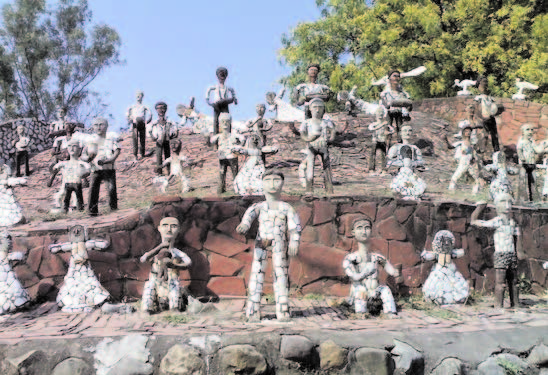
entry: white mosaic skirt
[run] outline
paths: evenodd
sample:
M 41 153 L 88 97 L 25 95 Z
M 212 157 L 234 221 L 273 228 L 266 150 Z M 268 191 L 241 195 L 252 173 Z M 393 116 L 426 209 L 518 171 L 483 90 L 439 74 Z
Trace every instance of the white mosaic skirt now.
M 5 261 L 0 261 L 0 315 L 13 312 L 22 306 L 30 300 L 30 297 L 17 278 L 14 272 L 6 259 Z
M 437 263 L 434 267 L 424 284 L 423 288 L 423 292 L 425 299 L 440 305 L 449 304 L 463 303 L 469 295 L 469 285 L 460 272 L 458 272 L 454 263 L 451 263 L 444 267 Z
M 237 194 L 242 196 L 253 195 L 263 195 L 262 177 L 265 171 L 265 166 L 261 161 L 257 162 L 252 162 L 248 161 L 239 172 L 234 181 L 234 188 Z
M 110 294 L 101 286 L 92 269 L 89 261 L 82 264 L 76 264 L 71 257 L 69 269 L 57 297 L 57 303 L 61 306 L 63 311 L 70 312 L 82 312 L 80 311 L 90 312 L 95 307 L 101 304 L 110 297 Z
M 0 185 L 0 227 L 5 226 L 11 226 L 16 224 L 20 222 L 23 218 L 22 211 L 21 207 L 14 197 L 12 189 L 4 186 Z

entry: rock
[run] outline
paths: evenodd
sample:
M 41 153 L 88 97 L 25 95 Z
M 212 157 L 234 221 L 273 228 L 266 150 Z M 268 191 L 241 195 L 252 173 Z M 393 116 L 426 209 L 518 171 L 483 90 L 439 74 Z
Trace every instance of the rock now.
M 43 368 L 44 360 L 45 362 L 46 357 L 45 353 L 39 350 L 33 350 L 14 358 L 10 357 L 6 358 L 5 363 L 9 374 L 43 374 L 45 375 L 49 372 Z
M 395 364 L 389 352 L 385 350 L 372 348 L 359 348 L 355 354 L 355 363 L 352 364 L 350 374 L 353 375 L 394 375 Z
M 325 371 L 332 370 L 342 369 L 346 365 L 348 353 L 347 349 L 341 347 L 331 340 L 329 340 L 320 344 L 319 348 L 320 360 L 320 368 Z
M 246 296 L 246 289 L 243 278 L 238 276 L 233 277 L 212 277 L 208 284 L 208 288 L 216 294 L 219 295 L 223 295 Z
M 527 358 L 527 362 L 532 365 L 539 367 L 548 367 L 548 347 L 546 346 L 542 343 L 534 347 Z
M 209 256 L 210 270 L 210 276 L 233 276 L 237 275 L 239 271 L 243 268 L 244 264 L 235 259 L 226 257 L 212 252 Z
M 217 354 L 217 363 L 218 371 L 214 373 L 229 375 L 245 374 L 250 375 L 258 375 L 265 374 L 268 367 L 264 356 L 260 353 L 251 345 L 233 345 L 222 348 Z
M 395 347 L 391 351 L 391 353 L 394 358 L 396 367 L 395 370 L 395 374 L 398 375 L 424 374 L 424 367 L 425 363 L 423 354 L 408 344 L 398 340 L 394 340 Z
M 389 259 L 392 264 L 401 264 L 403 268 L 407 268 L 412 267 L 420 263 L 421 260 L 419 254 L 416 253 L 414 247 L 411 243 L 407 242 L 393 241 L 389 241 Z
M 462 361 L 456 358 L 445 358 L 439 365 L 435 367 L 431 373 L 431 375 L 463 375 L 463 368 L 462 370 L 463 365 Z
M 317 225 L 332 221 L 335 217 L 337 205 L 327 201 L 315 201 L 314 206 L 313 225 Z
M 284 335 L 281 340 L 281 344 L 280 351 L 283 358 L 303 363 L 310 361 L 314 344 L 307 338 L 302 336 L 296 335 Z
M 517 356 L 509 353 L 503 353 L 489 358 L 478 365 L 478 375 L 505 375 L 512 372 L 517 374 L 538 375 L 539 370 L 535 368 Z
M 150 354 L 150 350 L 146 346 L 149 337 L 142 335 L 127 335 L 118 341 L 108 338 L 104 339 L 97 345 L 94 356 L 95 360 L 94 366 L 97 370 L 96 375 L 148 375 L 153 373 L 153 366 L 148 362 Z
M 235 240 L 223 234 L 212 232 L 210 231 L 208 234 L 207 239 L 203 246 L 208 250 L 213 252 L 227 257 L 231 257 L 248 249 L 250 245 Z
M 390 216 L 376 224 L 376 229 L 381 237 L 387 240 L 393 240 L 404 241 L 407 236 L 406 232 L 404 228 L 397 220 L 394 216 Z
M 180 345 L 176 345 L 171 347 L 160 363 L 160 374 L 165 375 L 202 375 L 206 373 L 206 365 L 204 360 L 200 351 L 193 347 Z
M 94 373 L 94 369 L 90 365 L 80 358 L 70 357 L 57 364 L 50 375 L 90 375 Z
M 191 296 L 188 296 L 188 304 L 186 308 L 186 312 L 190 314 L 198 314 L 206 312 L 214 311 L 218 310 L 217 309 L 213 303 L 203 303 L 196 299 Z

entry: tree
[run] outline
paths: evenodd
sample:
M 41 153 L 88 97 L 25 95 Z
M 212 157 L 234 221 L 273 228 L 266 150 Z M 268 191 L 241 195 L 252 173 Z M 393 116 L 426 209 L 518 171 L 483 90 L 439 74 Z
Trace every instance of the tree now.
M 82 121 L 87 113 L 91 116 L 102 114 L 106 108 L 100 97 L 89 88 L 90 83 L 107 68 L 121 62 L 119 58 L 120 38 L 117 32 L 109 26 L 101 24 L 91 26 L 92 13 L 89 9 L 87 0 L 59 0 L 52 9 L 48 8 L 45 0 L 16 0 L 13 4 L 6 4 L 2 10 L 2 27 L 0 31 L 0 41 L 3 48 L 0 52 L 0 86 L 3 101 L 0 105 L 3 111 L 3 117 L 24 116 L 34 117 L 47 121 L 51 120 L 57 106 L 65 107 L 72 118 Z
M 377 79 L 387 74 L 388 70 L 394 68 L 405 71 L 424 65 L 428 69 L 423 75 L 405 82 L 406 90 L 415 98 L 455 95 L 454 79 L 476 79 L 480 74 L 488 77 L 492 94 L 502 97 L 509 97 L 516 92 L 515 79 L 520 78 L 539 85 L 548 86 L 548 1 L 538 0 L 316 0 L 322 16 L 317 21 L 298 24 L 289 34 L 282 37 L 281 61 L 293 68 L 293 72 L 282 80 L 292 87 L 305 79 L 305 68 L 310 63 L 321 63 L 322 75 L 334 91 L 349 89 L 354 85 L 358 86 L 358 95 L 370 99 L 378 97 L 378 88 L 371 89 L 371 78 Z M 533 99 L 548 103 L 548 94 L 539 92 L 531 95 Z

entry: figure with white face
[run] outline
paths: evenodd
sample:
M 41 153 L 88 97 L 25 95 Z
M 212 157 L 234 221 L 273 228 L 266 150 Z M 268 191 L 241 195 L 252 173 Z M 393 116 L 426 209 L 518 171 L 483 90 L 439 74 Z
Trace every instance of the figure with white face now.
M 16 274 L 12 268 L 10 262 L 23 260 L 25 254 L 21 252 L 11 252 L 12 248 L 12 240 L 10 234 L 4 229 L 0 231 L 0 315 L 14 312 L 21 308 L 25 307 L 30 302 L 30 297 L 18 279 Z
M 373 131 L 371 147 L 370 146 L 369 155 L 368 166 L 365 171 L 366 173 L 370 172 L 375 173 L 376 170 L 375 165 L 376 156 L 378 151 L 380 155 L 379 161 L 380 167 L 378 172 L 381 174 L 386 174 L 386 154 L 390 146 L 391 137 L 394 132 L 394 128 L 389 126 L 384 107 L 379 106 L 375 113 L 377 120 L 369 125 L 369 130 Z
M 311 64 L 307 70 L 308 82 L 297 85 L 295 89 L 294 96 L 295 101 L 298 106 L 304 106 L 305 120 L 311 118 L 312 114 L 310 108 L 310 104 L 313 99 L 321 99 L 324 103 L 330 98 L 331 92 L 328 86 L 317 83 L 318 77 L 320 70 L 320 65 L 316 64 Z
M 128 108 L 126 115 L 127 120 L 132 130 L 133 152 L 135 159 L 139 159 L 139 143 L 140 145 L 140 158 L 145 157 L 146 128 L 146 124 L 150 123 L 152 119 L 152 113 L 148 107 L 143 104 L 144 92 L 140 90 L 136 94 L 136 103 Z
M 139 260 L 143 263 L 153 258 L 149 279 L 145 284 L 142 299 L 142 310 L 147 313 L 157 312 L 168 309 L 171 310 L 179 310 L 183 308 L 182 287 L 179 280 L 179 271 L 184 270 L 190 267 L 192 262 L 188 255 L 174 246 L 180 231 L 180 224 L 177 218 L 171 217 L 165 217 L 159 223 L 158 230 L 160 233 L 162 242 L 156 247 L 143 255 Z
M 478 194 L 481 185 L 481 181 L 479 171 L 479 158 L 474 147 L 471 142 L 471 136 L 472 130 L 469 126 L 462 129 L 462 140 L 451 144 L 446 135 L 445 139 L 448 149 L 456 149 L 455 154 L 455 158 L 459 164 L 452 177 L 448 190 L 455 190 L 459 180 L 467 174 L 471 176 L 474 180 L 473 193 Z
M 372 223 L 370 219 L 364 217 L 354 220 L 352 233 L 358 245 L 358 250 L 348 255 L 344 258 L 342 266 L 346 274 L 351 279 L 350 302 L 354 307 L 355 313 L 368 313 L 368 308 L 367 303 L 373 299 L 381 299 L 384 313 L 393 318 L 397 316 L 397 312 L 395 302 L 391 291 L 389 287 L 385 285 L 379 285 L 378 280 L 378 266 L 382 266 L 388 274 L 394 277 L 399 277 L 400 273 L 384 256 L 369 251 L 369 241 L 372 230 Z
M 495 204 L 497 216 L 489 220 L 478 220 L 486 205 L 484 202 L 478 202 L 475 210 L 471 216 L 471 225 L 485 228 L 494 229 L 494 241 L 495 295 L 497 307 L 503 308 L 505 283 L 509 293 L 511 307 L 519 305 L 519 300 L 517 282 L 517 260 L 523 258 L 520 238 L 521 234 L 520 229 L 512 217 L 511 211 L 513 202 L 513 198 L 508 193 L 501 193 L 496 196 Z
M 269 170 L 263 174 L 263 190 L 266 200 L 255 204 L 248 208 L 236 230 L 239 234 L 247 234 L 254 220 L 258 217 L 259 225 L 255 245 L 250 277 L 248 287 L 248 298 L 245 311 L 246 317 L 250 320 L 255 321 L 260 320 L 260 306 L 269 250 L 272 254 L 273 284 L 276 303 L 276 316 L 279 321 L 286 321 L 290 320 L 289 303 L 289 260 L 288 256 L 293 257 L 297 255 L 299 246 L 301 229 L 299 217 L 291 205 L 280 200 L 282 190 L 284 182 L 284 175 L 280 172 Z
M 12 188 L 19 185 L 26 185 L 27 181 L 26 177 L 19 177 L 17 178 L 11 177 L 11 170 L 8 165 L 0 165 L 0 227 L 8 227 L 24 221 L 24 219 L 21 206 L 15 197 Z
M 540 199 L 538 190 L 536 170 L 537 168 L 537 163 L 541 155 L 548 152 L 548 140 L 538 142 L 534 140 L 535 125 L 527 123 L 521 126 L 522 135 L 518 141 L 517 146 L 517 150 L 520 168 L 518 191 L 518 199 L 528 201 L 537 201 Z
M 387 109 L 389 125 L 394 127 L 396 139 L 399 141 L 400 137 L 400 131 L 404 120 L 410 120 L 409 113 L 412 109 L 412 103 L 409 98 L 410 98 L 409 94 L 403 90 L 401 83 L 401 73 L 397 70 L 391 70 L 388 74 L 388 83 L 380 95 L 381 99 L 381 104 Z
M 398 196 L 405 200 L 420 200 L 426 189 L 426 182 L 416 174 L 412 165 L 411 156 L 412 158 L 412 148 L 405 144 L 400 150 L 403 158 L 403 165 L 392 181 L 390 187 Z
M 387 159 L 388 159 L 387 165 L 387 169 L 391 167 L 402 167 L 404 158 L 401 152 L 401 148 L 406 145 L 410 147 L 412 152 L 411 157 L 411 166 L 415 169 L 423 171 L 428 169 L 424 166 L 424 162 L 422 158 L 422 154 L 420 150 L 416 145 L 412 144 L 414 136 L 413 128 L 409 125 L 405 125 L 401 127 L 401 143 L 394 144 L 388 151 Z
M 26 134 L 26 130 L 24 125 L 18 125 L 16 131 L 17 131 L 18 139 L 13 141 L 13 146 L 15 150 L 15 167 L 16 177 L 21 177 L 21 166 L 24 165 L 25 169 L 24 176 L 26 177 L 30 174 L 29 163 L 29 153 L 31 141 L 29 137 Z
M 510 194 L 512 197 L 514 194 L 511 182 L 510 183 L 509 175 L 515 175 L 519 173 L 518 169 L 507 165 L 506 156 L 503 151 L 498 151 L 493 154 L 493 163 L 485 166 L 484 168 L 488 171 L 495 173 L 495 178 L 491 181 L 489 190 L 490 194 L 492 200 L 495 200 L 497 195 L 501 193 L 505 193 Z

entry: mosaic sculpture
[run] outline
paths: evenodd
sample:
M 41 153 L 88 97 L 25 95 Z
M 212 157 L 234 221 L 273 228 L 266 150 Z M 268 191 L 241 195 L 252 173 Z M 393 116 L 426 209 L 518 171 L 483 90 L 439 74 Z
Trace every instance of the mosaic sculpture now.
M 516 78 L 516 85 L 518 89 L 518 92 L 512 96 L 513 101 L 514 100 L 524 100 L 528 97 L 523 93 L 525 89 L 530 90 L 538 90 L 539 86 L 533 84 L 525 81 L 523 81 L 519 78 Z
M 472 130 L 470 127 L 466 127 L 461 130 L 462 136 L 462 140 L 456 142 L 452 144 L 449 141 L 446 134 L 445 139 L 448 149 L 455 149 L 455 153 L 454 157 L 458 163 L 457 167 L 451 179 L 448 189 L 454 191 L 459 180 L 467 174 L 474 180 L 473 191 L 474 195 L 478 193 L 481 185 L 479 166 L 480 161 L 475 149 L 471 142 L 471 136 Z
M 414 172 L 412 164 L 412 148 L 406 145 L 399 149 L 403 157 L 403 165 L 392 181 L 390 186 L 393 191 L 405 200 L 420 200 L 426 189 L 426 182 Z
M 13 192 L 12 187 L 20 185 L 26 185 L 27 181 L 26 177 L 11 177 L 11 169 L 5 164 L 0 166 L 0 227 L 8 227 L 19 223 L 24 220 L 21 207 L 19 203 L 16 199 Z
M 493 153 L 493 163 L 485 166 L 486 170 L 495 174 L 495 178 L 491 181 L 489 190 L 491 199 L 494 201 L 497 195 L 501 193 L 506 193 L 513 196 L 513 190 L 512 185 L 509 178 L 509 175 L 515 175 L 519 173 L 518 169 L 513 167 L 507 166 L 506 155 L 501 151 Z
M 457 92 L 457 96 L 467 96 L 472 95 L 472 92 L 468 90 L 469 87 L 473 87 L 475 86 L 477 82 L 472 80 L 466 79 L 461 81 L 457 79 L 455 79 L 454 83 L 454 87 L 459 87 L 463 89 Z
M 495 99 L 488 95 L 488 81 L 486 77 L 480 77 L 477 81 L 478 89 L 481 95 L 477 95 L 474 100 L 477 102 L 478 110 L 477 112 L 482 121 L 482 125 L 491 138 L 492 147 L 494 152 L 500 151 L 500 147 L 498 137 L 497 123 L 496 122 L 495 116 L 499 114 L 500 110 L 499 106 L 495 103 Z
M 26 131 L 25 127 L 22 125 L 18 125 L 16 131 L 17 131 L 18 139 L 13 141 L 13 146 L 15 150 L 14 158 L 15 160 L 15 177 L 21 177 L 21 166 L 24 165 L 24 177 L 29 176 L 30 172 L 29 165 L 29 150 L 31 142 L 29 137 L 25 135 Z
M 535 125 L 527 123 L 521 126 L 522 135 L 518 141 L 517 146 L 517 150 L 520 168 L 519 174 L 518 199 L 523 199 L 526 201 L 537 201 L 540 199 L 538 190 L 537 181 L 538 176 L 536 175 L 537 163 L 541 155 L 548 152 L 548 140 L 538 142 L 534 140 Z
M 311 101 L 314 99 L 320 99 L 324 102 L 328 100 L 331 94 L 331 91 L 328 86 L 317 83 L 318 75 L 320 71 L 320 65 L 316 64 L 311 64 L 307 70 L 308 82 L 300 84 L 295 87 L 294 95 L 295 101 L 298 106 L 303 106 L 305 116 L 304 119 L 310 119 L 312 115 L 310 108 Z
M 10 234 L 5 230 L 0 230 L 0 315 L 2 315 L 14 312 L 24 307 L 29 303 L 30 299 L 29 295 L 20 282 L 11 266 L 10 261 L 21 261 L 24 257 L 24 253 L 18 252 L 11 252 L 12 248 L 12 240 Z
M 152 121 L 152 113 L 148 107 L 143 104 L 144 92 L 140 90 L 136 94 L 136 103 L 128 108 L 126 114 L 126 118 L 132 132 L 133 152 L 135 159 L 144 158 L 146 153 L 145 142 L 146 144 L 146 135 L 147 131 L 146 126 Z M 140 154 L 139 151 L 139 144 L 140 146 Z
M 388 151 L 387 159 L 388 159 L 387 165 L 387 169 L 394 167 L 399 168 L 403 166 L 403 160 L 404 158 L 401 152 L 401 148 L 404 146 L 410 147 L 412 152 L 411 165 L 414 169 L 423 171 L 427 169 L 424 165 L 421 150 L 416 145 L 412 144 L 414 134 L 411 125 L 404 125 L 401 129 L 401 143 L 394 144 Z
M 367 102 L 355 96 L 355 92 L 358 87 L 354 86 L 350 92 L 342 91 L 337 94 L 337 102 L 344 102 L 345 106 L 345 110 L 350 114 L 362 113 L 368 115 L 376 115 L 380 107 L 384 107 L 379 104 Z M 386 111 L 385 107 L 383 111 Z
M 372 141 L 369 154 L 368 166 L 365 171 L 366 173 L 371 172 L 375 173 L 377 151 L 379 151 L 380 174 L 386 174 L 386 153 L 390 146 L 390 142 L 394 129 L 388 123 L 386 118 L 385 107 L 379 106 L 376 111 L 376 121 L 370 124 L 368 128 L 372 132 Z

